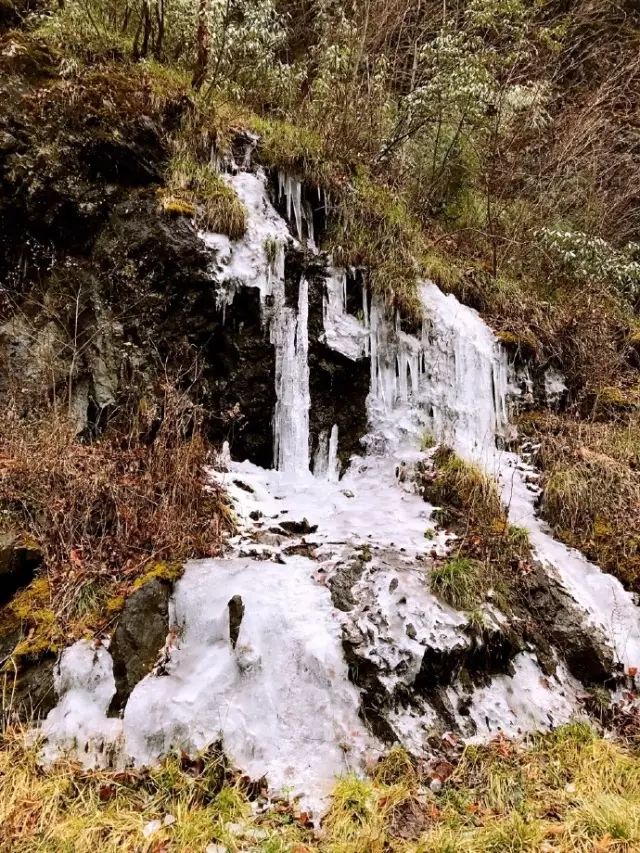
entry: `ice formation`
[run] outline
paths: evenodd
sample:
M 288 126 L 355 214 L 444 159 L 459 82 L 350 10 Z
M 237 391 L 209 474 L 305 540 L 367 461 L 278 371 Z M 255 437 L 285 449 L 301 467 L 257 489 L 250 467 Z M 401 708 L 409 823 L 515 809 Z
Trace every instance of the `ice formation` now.
M 348 313 L 347 287 L 362 287 L 349 271 L 328 267 L 323 298 L 323 342 L 352 361 L 370 358 L 369 429 L 362 452 L 339 479 L 337 425 L 320 436 L 311 475 L 309 445 L 308 283 L 301 277 L 294 305 L 286 298 L 284 278 L 285 246 L 296 241 L 268 198 L 265 175 L 258 170 L 226 177 L 248 210 L 248 229 L 241 241 L 204 233 L 203 240 L 214 251 L 223 308 L 238 287 L 257 287 L 275 356 L 274 471 L 226 458 L 217 474 L 235 503 L 240 526 L 229 557 L 190 563 L 175 590 L 171 611 L 182 636 L 163 676 L 148 675 L 133 691 L 120 721 L 105 715 L 115 688 L 108 650 L 80 642 L 62 654 L 55 683 L 61 700 L 44 724 L 47 757 L 74 746 L 87 764 L 112 760 L 148 763 L 175 747 L 196 751 L 220 739 L 231 760 L 253 777 L 266 776 L 271 787 L 289 787 L 304 794 L 317 806 L 340 771 L 361 767 L 365 756 L 381 746 L 360 722 L 361 689 L 350 682 L 342 647 L 377 672 L 380 709 L 391 732 L 415 751 L 424 750 L 441 712 L 424 693 L 405 701 L 431 655 L 452 661 L 469 651 L 468 617 L 437 600 L 428 588 L 429 559 L 446 553 L 450 537 L 432 522 L 432 508 L 415 491 L 410 473 L 426 456 L 420 447 L 434 440 L 450 444 L 459 454 L 482 465 L 499 481 L 511 521 L 527 528 L 537 557 L 582 609 L 588 622 L 603 629 L 619 661 L 628 668 L 640 665 L 639 610 L 618 581 L 554 539 L 535 512 L 536 490 L 530 469 L 514 454 L 500 450 L 496 439 L 508 433 L 509 368 L 506 355 L 479 315 L 427 281 L 420 288 L 425 317 L 418 334 L 409 334 L 381 300 L 362 289 L 360 310 Z M 555 676 L 544 675 L 532 649 L 517 654 L 509 671 L 492 677 L 465 697 L 458 681 L 444 686 L 441 697 L 463 735 L 482 737 L 558 725 L 579 712 L 579 687 L 558 659 Z M 313 248 L 313 215 L 305 206 L 300 182 L 281 174 L 277 187 L 299 239 Z M 245 610 L 235 648 L 229 637 L 228 601 L 240 594 Z M 548 380 L 547 395 L 563 393 L 557 375 Z M 487 613 L 493 631 L 500 631 L 500 614 Z
M 335 775 L 361 767 L 371 741 L 358 717 L 358 692 L 349 681 L 340 643 L 340 633 L 327 589 L 312 580 L 315 565 L 306 557 L 291 557 L 283 565 L 269 561 L 238 559 L 202 561 L 190 565 L 176 588 L 173 604 L 173 622 L 183 630 L 165 677 L 145 679 L 132 694 L 125 710 L 123 725 L 126 752 L 138 763 L 149 764 L 176 746 L 191 752 L 202 749 L 219 737 L 231 759 L 254 779 L 266 775 L 275 788 L 305 789 L 308 780 L 315 780 L 315 789 L 306 794 L 326 793 Z M 229 641 L 229 591 L 242 598 L 244 612 L 235 649 Z

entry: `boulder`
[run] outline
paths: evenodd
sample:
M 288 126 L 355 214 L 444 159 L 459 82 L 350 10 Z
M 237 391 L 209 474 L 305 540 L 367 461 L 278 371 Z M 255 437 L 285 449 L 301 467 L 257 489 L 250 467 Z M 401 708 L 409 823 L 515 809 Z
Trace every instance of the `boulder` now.
M 111 712 L 116 713 L 122 710 L 136 684 L 149 673 L 158 659 L 169 632 L 169 601 L 172 590 L 171 584 L 159 579 L 153 579 L 146 583 L 127 599 L 114 633 L 110 648 L 113 664 L 116 692 L 111 704 Z

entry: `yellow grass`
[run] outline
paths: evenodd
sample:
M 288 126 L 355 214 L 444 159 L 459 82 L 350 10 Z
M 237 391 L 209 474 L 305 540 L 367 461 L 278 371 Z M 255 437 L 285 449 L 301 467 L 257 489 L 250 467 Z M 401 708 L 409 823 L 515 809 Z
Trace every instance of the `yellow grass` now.
M 218 844 L 230 851 L 251 850 L 298 853 L 384 853 L 513 853 L 521 850 L 542 853 L 597 853 L 602 850 L 629 853 L 640 850 L 640 758 L 623 744 L 601 738 L 584 724 L 570 724 L 549 735 L 539 736 L 525 744 L 499 739 L 486 746 L 469 746 L 439 793 L 429 790 L 430 774 L 422 772 L 401 748 L 395 747 L 365 780 L 351 774 L 337 781 L 325 819 L 314 830 L 305 825 L 307 817 L 296 804 L 275 803 L 265 815 L 255 815 L 240 783 L 219 760 L 211 756 L 195 766 L 174 757 L 152 771 L 122 773 L 86 772 L 66 761 L 45 772 L 37 764 L 37 747 L 30 745 L 24 730 L 8 730 L 0 739 L 0 851 L 73 851 L 77 853 L 136 851 L 205 851 L 209 844 Z M 150 821 L 167 822 L 147 838 L 143 831 Z

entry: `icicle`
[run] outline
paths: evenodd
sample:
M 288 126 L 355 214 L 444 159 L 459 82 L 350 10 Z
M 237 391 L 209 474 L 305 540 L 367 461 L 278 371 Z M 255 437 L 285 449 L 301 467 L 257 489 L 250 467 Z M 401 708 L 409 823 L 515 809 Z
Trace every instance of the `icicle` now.
M 345 269 L 329 268 L 323 295 L 323 323 L 324 331 L 323 340 L 328 346 L 355 361 L 367 355 L 368 346 L 368 335 L 366 327 L 354 316 L 346 313 L 347 285 L 347 274 Z
M 309 218 L 303 206 L 302 195 L 302 182 L 286 174 L 280 169 L 278 175 L 278 197 L 280 201 L 284 197 L 286 201 L 286 216 L 290 222 L 293 216 L 296 232 L 299 241 L 303 242 L 303 220 L 306 221 L 310 242 L 314 243 L 313 234 L 313 221 L 312 214 Z
M 298 239 L 302 242 L 303 238 L 302 221 L 302 187 L 301 182 L 290 178 L 292 186 L 293 207 L 294 211 L 296 228 Z
M 329 438 L 327 431 L 323 430 L 320 434 L 318 440 L 318 445 L 314 459 L 313 471 L 315 478 L 322 479 L 326 477 L 328 469 L 329 447 Z
M 305 201 L 302 207 L 302 211 L 307 230 L 307 243 L 311 249 L 316 249 L 314 228 L 313 215 L 313 211 L 309 202 Z
M 291 473 L 309 472 L 309 410 L 310 404 L 308 350 L 308 282 L 303 276 L 299 285 L 297 313 L 284 303 L 284 282 L 274 297 L 274 316 L 271 329 L 271 339 L 275 347 L 275 372 L 276 402 L 273 420 L 274 430 L 274 463 L 279 470 Z
M 340 470 L 338 455 L 338 437 L 339 429 L 337 424 L 334 424 L 331 431 L 328 450 L 327 477 L 331 482 L 337 482 L 339 478 Z

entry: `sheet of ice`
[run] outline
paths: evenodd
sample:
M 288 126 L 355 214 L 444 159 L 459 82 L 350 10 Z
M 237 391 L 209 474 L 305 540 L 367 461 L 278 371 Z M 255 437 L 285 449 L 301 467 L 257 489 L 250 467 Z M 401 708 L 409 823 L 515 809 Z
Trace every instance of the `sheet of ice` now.
M 309 470 L 309 411 L 310 403 L 308 349 L 308 283 L 303 276 L 299 283 L 297 309 L 285 304 L 284 283 L 279 282 L 274 294 L 274 315 L 271 325 L 271 337 L 275 350 L 275 380 L 276 402 L 273 418 L 274 432 L 274 461 L 278 470 L 291 474 L 306 474 Z
M 575 717 L 578 704 L 576 696 L 576 684 L 566 670 L 559 665 L 557 677 L 547 677 L 543 675 L 534 657 L 528 653 L 521 653 L 513 660 L 514 674 L 495 676 L 488 685 L 475 689 L 469 711 L 469 716 L 476 725 L 478 739 L 482 740 L 500 733 L 510 736 L 557 727 Z M 448 691 L 454 708 L 460 696 L 460 692 L 451 687 Z M 464 727 L 464 717 L 459 720 Z
M 193 753 L 220 737 L 231 760 L 256 780 L 265 774 L 272 788 L 290 787 L 318 803 L 317 798 L 328 793 L 337 774 L 361 767 L 366 753 L 376 747 L 358 718 L 359 693 L 349 680 L 341 646 L 340 626 L 327 589 L 311 578 L 316 564 L 303 557 L 287 558 L 286 564 L 238 559 L 200 561 L 190 565 L 176 587 L 172 619 L 181 629 L 181 638 L 164 677 L 147 677 L 136 687 L 126 707 L 123 724 L 127 750 L 137 763 L 148 764 L 176 746 Z M 244 612 L 235 649 L 230 642 L 228 602 L 234 594 L 242 597 Z
M 489 329 L 476 312 L 462 305 L 452 296 L 445 296 L 432 284 L 421 289 L 424 308 L 429 317 L 431 346 L 417 404 L 434 408 L 431 421 L 436 439 L 448 441 L 463 456 L 481 462 L 489 474 L 499 481 L 511 523 L 524 527 L 528 532 L 537 557 L 557 576 L 571 595 L 585 610 L 585 618 L 604 629 L 620 662 L 627 667 L 640 665 L 640 611 L 633 598 L 613 576 L 604 573 L 581 554 L 554 539 L 546 525 L 536 514 L 537 489 L 528 483 L 537 476 L 517 455 L 496 450 L 495 436 L 505 429 L 507 422 L 508 373 L 506 355 Z M 552 376 L 554 388 L 559 388 L 559 378 Z
M 310 475 L 291 478 L 279 471 L 265 470 L 248 462 L 232 463 L 230 474 L 219 475 L 220 480 L 236 503 L 238 514 L 250 524 L 250 514 L 256 510 L 263 513 L 268 522 L 289 519 L 299 521 L 306 518 L 311 524 L 319 526 L 317 532 L 306 538 L 315 541 L 357 544 L 372 543 L 382 547 L 394 547 L 412 554 L 421 554 L 435 547 L 442 548 L 445 537 L 442 533 L 433 541 L 425 540 L 425 532 L 433 527 L 431 521 L 432 507 L 417 494 L 408 476 L 403 483 L 401 473 L 420 457 L 421 453 L 407 452 L 390 457 L 372 456 L 355 458 L 340 482 L 316 478 Z M 237 481 L 245 484 L 253 491 L 238 486 Z
M 331 348 L 348 358 L 355 361 L 367 355 L 369 346 L 369 331 L 366 311 L 367 307 L 367 297 L 366 290 L 363 291 L 363 307 L 362 320 L 348 313 L 346 308 L 347 298 L 347 269 L 330 267 L 326 278 L 323 299 L 323 341 Z
M 412 686 L 418 676 L 427 649 L 444 650 L 461 650 L 469 647 L 470 641 L 465 629 L 469 618 L 440 601 L 430 592 L 427 568 L 408 561 L 404 566 L 396 558 L 393 565 L 386 566 L 375 561 L 363 574 L 352 590 L 356 604 L 349 616 L 351 638 L 356 631 L 360 635 L 359 644 L 364 647 L 361 655 L 375 665 L 381 679 L 391 694 L 398 685 Z
M 236 287 L 241 286 L 255 287 L 259 289 L 263 304 L 272 293 L 275 282 L 284 282 L 284 247 L 292 238 L 286 223 L 271 204 L 266 187 L 266 176 L 261 169 L 255 173 L 245 172 L 223 176 L 245 207 L 247 214 L 247 227 L 245 235 L 239 240 L 231 241 L 227 236 L 210 232 L 200 232 L 206 246 L 216 251 L 216 261 L 221 281 L 227 284 L 227 302 L 231 301 Z M 221 298 L 225 297 L 221 288 Z
M 505 430 L 507 423 L 507 359 L 491 331 L 476 312 L 463 306 L 452 296 L 445 296 L 433 283 L 425 282 L 419 287 L 424 316 L 421 334 L 416 336 L 402 331 L 398 317 L 392 323 L 385 306 L 377 296 L 372 298 L 369 319 L 371 366 L 371 389 L 368 406 L 371 429 L 369 445 L 385 452 L 395 445 L 410 442 L 417 447 L 425 435 L 453 446 L 463 455 L 481 461 L 492 456 L 496 436 Z
M 92 641 L 80 640 L 63 651 L 54 673 L 54 686 L 60 701 L 47 717 L 42 726 L 42 734 L 49 739 L 43 750 L 43 758 L 46 763 L 68 752 L 85 767 L 91 768 L 109 765 L 122 730 L 122 720 L 107 717 L 107 709 L 116 690 L 111 656 L 104 646 L 95 647 Z
M 435 439 L 451 443 L 462 454 L 480 460 L 485 459 L 495 445 L 496 436 L 503 432 L 507 424 L 507 358 L 491 331 L 476 312 L 461 305 L 453 295 L 445 296 L 434 284 L 428 283 L 421 287 L 421 297 L 426 316 L 425 327 L 423 331 L 424 375 L 421 385 L 421 402 L 428 408 L 431 430 Z

